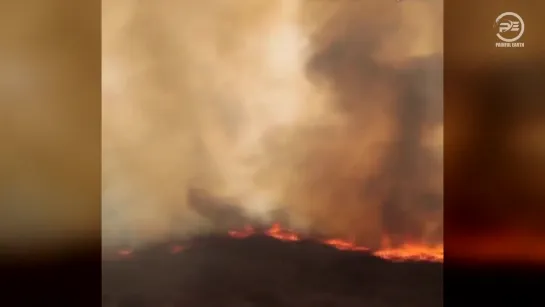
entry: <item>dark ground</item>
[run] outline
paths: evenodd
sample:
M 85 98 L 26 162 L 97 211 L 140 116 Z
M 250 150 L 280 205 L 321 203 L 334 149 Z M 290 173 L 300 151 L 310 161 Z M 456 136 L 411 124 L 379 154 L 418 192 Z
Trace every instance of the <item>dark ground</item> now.
M 206 246 L 197 247 L 176 255 L 169 254 L 166 246 L 156 247 L 125 261 L 103 263 L 104 276 L 101 275 L 100 249 L 90 249 L 41 262 L 10 258 L 0 268 L 0 306 L 72 306 L 85 307 L 110 306 L 117 300 L 118 307 L 139 306 L 161 307 L 171 303 L 175 306 L 200 307 L 243 306 L 296 306 L 300 307 L 343 306 L 373 307 L 378 306 L 458 307 L 509 306 L 544 306 L 542 298 L 545 270 L 541 267 L 510 263 L 462 265 L 449 258 L 449 249 L 445 249 L 446 261 L 444 265 L 429 263 L 392 263 L 366 255 L 343 252 L 315 244 L 291 244 L 265 239 L 243 241 L 216 239 L 207 241 Z
M 309 242 L 285 243 L 266 237 L 254 237 L 241 240 L 226 238 L 208 238 L 195 241 L 196 246 L 181 253 L 173 255 L 169 253 L 169 246 L 159 246 L 137 253 L 131 258 L 120 261 L 106 261 L 103 266 L 103 291 L 104 306 L 154 306 L 203 306 L 254 306 L 258 307 L 279 306 L 315 307 L 326 306 L 358 306 L 379 307 L 400 306 L 437 307 L 442 306 L 442 265 L 437 263 L 395 263 L 361 253 L 339 251 L 333 248 Z

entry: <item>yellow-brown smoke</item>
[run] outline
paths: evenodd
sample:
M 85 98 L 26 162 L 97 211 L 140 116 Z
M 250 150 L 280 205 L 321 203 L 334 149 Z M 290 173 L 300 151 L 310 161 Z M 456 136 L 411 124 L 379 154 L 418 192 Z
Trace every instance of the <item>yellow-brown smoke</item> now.
M 271 222 L 282 212 L 292 227 L 355 237 L 367 245 L 377 245 L 383 233 L 427 241 L 441 241 L 442 221 L 442 158 L 441 41 L 442 1 L 411 0 L 403 2 L 375 0 L 356 1 L 298 0 L 252 1 L 117 1 L 103 1 L 103 133 L 103 241 L 106 245 L 123 243 L 138 244 L 214 229 L 218 225 L 190 202 L 192 191 L 201 190 L 222 205 L 236 208 L 248 221 Z

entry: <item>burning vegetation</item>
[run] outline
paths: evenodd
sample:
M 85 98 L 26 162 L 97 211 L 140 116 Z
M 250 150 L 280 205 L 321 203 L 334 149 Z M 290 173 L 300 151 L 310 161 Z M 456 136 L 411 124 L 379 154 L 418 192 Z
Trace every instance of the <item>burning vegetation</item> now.
M 104 251 L 116 261 L 104 261 L 103 282 L 105 301 L 114 306 L 342 306 L 401 306 L 436 307 L 442 304 L 443 219 L 442 152 L 443 143 L 441 1 L 324 1 L 302 0 L 255 1 L 251 0 L 190 2 L 157 0 L 152 2 L 103 1 L 103 215 L 102 222 Z
M 103 262 L 103 306 L 186 306 L 269 306 L 273 307 L 306 306 L 373 306 L 437 307 L 442 305 L 442 255 L 439 248 L 435 251 L 425 247 L 411 246 L 373 251 L 344 240 L 332 239 L 312 239 L 274 224 L 271 228 L 258 229 L 249 226 L 220 235 L 210 235 L 193 238 L 187 242 L 158 244 L 137 250 L 127 249 L 119 250 L 116 259 Z
M 383 238 L 383 247 L 377 251 L 373 251 L 365 246 L 361 246 L 352 241 L 335 238 L 330 239 L 325 239 L 318 241 L 324 244 L 331 246 L 339 250 L 353 251 L 370 252 L 374 255 L 382 258 L 399 261 L 410 260 L 421 260 L 439 262 L 443 262 L 443 249 L 442 245 L 431 247 L 425 244 L 412 243 L 408 242 L 399 247 L 393 248 L 388 238 Z M 305 239 L 305 237 L 295 232 L 283 228 L 278 224 L 274 224 L 262 233 L 278 240 L 296 242 Z M 245 238 L 257 233 L 251 226 L 247 226 L 244 230 L 233 230 L 228 233 L 232 238 Z
M 280 224 L 301 234 L 320 232 L 329 237 L 351 238 L 347 242 L 320 240 L 338 246 L 362 245 L 385 257 L 392 254 L 433 254 L 442 243 L 443 232 L 442 171 L 442 80 L 441 1 L 330 1 L 282 0 L 267 2 L 244 1 L 230 2 L 215 0 L 204 3 L 161 1 L 147 3 L 108 1 L 103 3 L 103 34 L 102 225 L 103 243 L 107 248 L 118 245 L 143 246 L 177 237 L 191 238 L 205 233 L 238 229 L 249 221 L 262 225 Z M 195 188 L 223 201 L 218 206 L 195 205 L 192 194 Z
M 326 245 L 342 251 L 348 251 L 368 253 L 381 258 L 393 261 L 418 261 L 443 262 L 443 245 L 431 246 L 420 243 L 413 243 L 407 242 L 398 247 L 391 247 L 391 243 L 388 238 L 384 237 L 382 248 L 375 250 L 357 244 L 350 240 L 335 238 L 316 240 L 290 230 L 282 228 L 280 224 L 276 223 L 269 228 L 260 231 L 249 225 L 241 229 L 228 231 L 228 236 L 235 239 L 244 239 L 258 235 L 266 236 L 280 241 L 291 242 L 312 241 Z M 164 251 L 176 254 L 182 252 L 192 245 L 174 244 L 169 244 L 169 249 Z M 121 259 L 126 258 L 131 258 L 135 256 L 133 249 L 121 249 L 116 253 Z

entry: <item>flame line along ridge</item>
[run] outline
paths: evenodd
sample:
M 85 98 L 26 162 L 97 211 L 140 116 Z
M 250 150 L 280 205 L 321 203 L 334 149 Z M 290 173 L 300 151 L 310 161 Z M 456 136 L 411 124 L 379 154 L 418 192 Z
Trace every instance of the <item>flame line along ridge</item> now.
M 442 245 L 430 246 L 423 244 L 417 244 L 407 243 L 399 247 L 389 247 L 387 243 L 380 249 L 374 251 L 367 247 L 358 245 L 352 241 L 336 238 L 329 238 L 331 239 L 315 240 L 321 243 L 343 251 L 368 252 L 377 257 L 396 262 L 411 261 L 443 262 L 444 250 Z M 292 242 L 301 241 L 303 236 L 293 231 L 282 228 L 280 224 L 276 223 L 269 228 L 261 232 L 257 231 L 253 227 L 248 225 L 241 229 L 228 231 L 228 236 L 235 239 L 241 239 L 260 234 L 282 241 Z M 117 257 L 124 259 L 135 257 L 135 250 L 131 248 L 117 250 Z M 191 246 L 176 244 L 169 245 L 169 254 L 177 254 L 187 250 Z

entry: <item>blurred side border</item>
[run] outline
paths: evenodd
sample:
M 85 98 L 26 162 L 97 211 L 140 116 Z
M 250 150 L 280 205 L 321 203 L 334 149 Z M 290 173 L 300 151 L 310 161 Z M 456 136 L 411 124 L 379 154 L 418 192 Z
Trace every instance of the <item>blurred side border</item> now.
M 545 41 L 541 34 L 545 20 L 542 15 L 545 3 L 531 0 L 522 1 L 508 0 L 489 1 L 483 0 L 444 0 L 444 34 L 445 172 L 445 231 L 444 298 L 445 306 L 537 306 L 541 295 L 539 286 L 545 279 L 545 192 L 538 186 L 545 183 L 543 179 L 545 158 L 538 136 L 545 131 L 540 123 L 545 123 L 545 90 Z M 525 32 L 521 39 L 526 45 L 522 48 L 497 48 L 495 19 L 504 12 L 515 12 L 524 19 Z
M 101 306 L 101 242 L 100 238 L 101 220 L 100 214 L 101 158 L 101 1 L 39 0 L 17 1 L 5 1 L 0 4 L 0 36 L 3 73 L 0 82 L 0 120 L 2 128 L 0 135 L 0 206 L 0 280 L 2 296 L 0 306 Z M 5 64 L 10 62 L 28 69 L 26 80 L 17 79 Z M 22 88 L 14 88 L 18 81 L 23 83 Z M 34 195 L 35 188 L 41 190 Z

